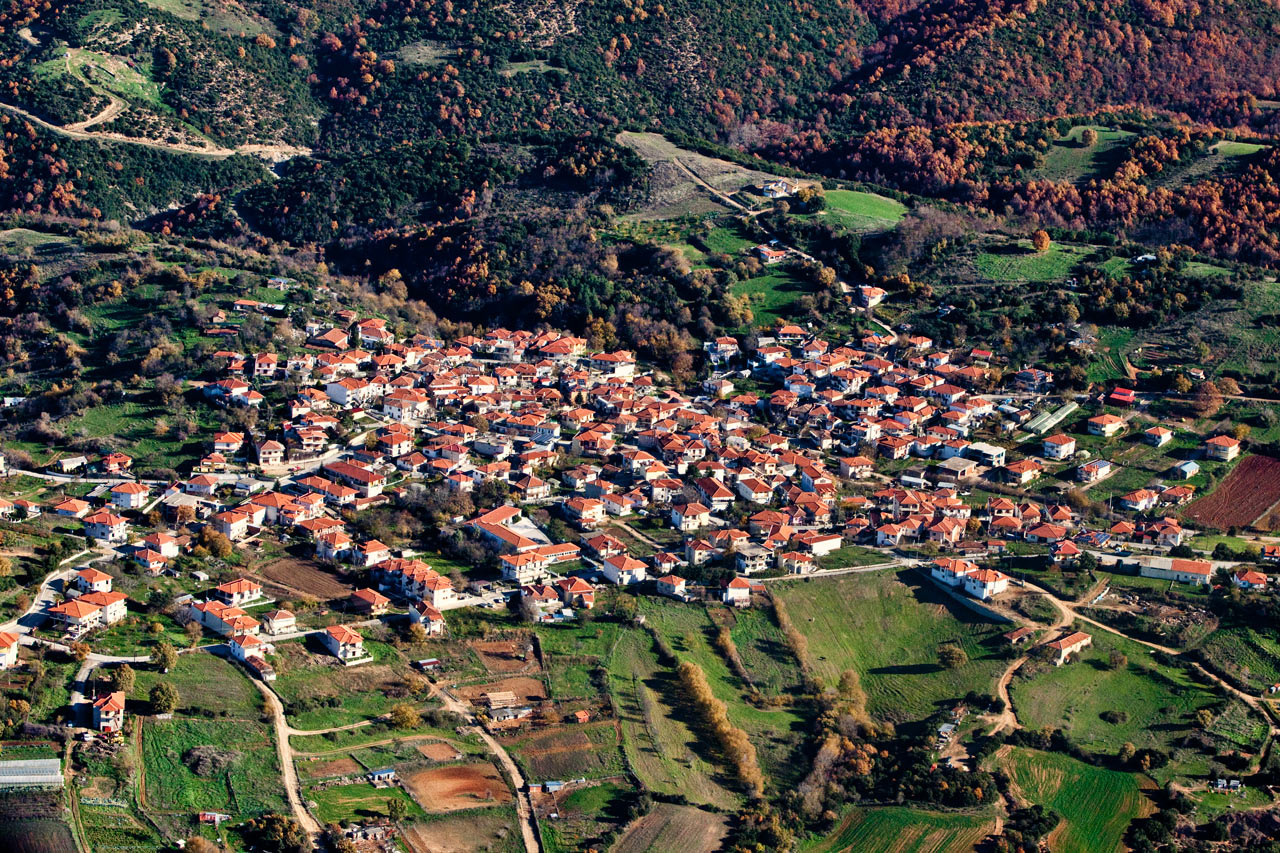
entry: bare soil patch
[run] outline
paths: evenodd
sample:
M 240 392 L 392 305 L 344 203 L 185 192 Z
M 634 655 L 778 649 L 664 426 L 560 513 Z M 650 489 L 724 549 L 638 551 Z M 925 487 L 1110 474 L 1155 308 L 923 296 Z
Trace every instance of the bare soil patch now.
M 531 640 L 526 636 L 508 640 L 481 642 L 474 642 L 470 644 L 487 670 L 493 673 L 502 673 L 519 672 L 536 666 L 536 657 L 530 649 Z
M 347 776 L 362 773 L 363 769 L 360 764 L 350 757 L 342 758 L 328 761 L 314 762 L 304 765 L 303 769 L 306 775 L 311 778 L 322 778 Z
M 548 698 L 546 688 L 543 682 L 531 677 L 518 676 L 503 679 L 485 684 L 475 685 L 459 688 L 456 692 L 469 701 L 475 703 L 480 701 L 482 694 L 495 692 L 510 691 L 515 694 L 517 701 L 526 703 L 543 701 Z
M 275 560 L 257 568 L 254 572 L 262 578 L 267 586 L 276 588 L 292 595 L 303 595 L 322 600 L 344 598 L 352 593 L 353 587 L 331 573 L 308 561 L 289 557 Z
M 425 811 L 440 813 L 507 803 L 513 801 L 513 796 L 505 781 L 494 767 L 487 762 L 431 768 L 410 773 L 402 777 L 404 787 Z
M 511 849 L 506 845 L 513 833 L 518 840 L 521 831 L 516 827 L 514 814 L 509 810 L 495 810 L 490 813 L 471 813 L 465 816 L 414 822 L 404 829 L 403 839 L 413 853 L 470 853 L 498 849 Z
M 418 744 L 417 749 L 420 754 L 429 759 L 442 762 L 458 760 L 461 754 L 456 748 L 447 743 L 435 741 Z

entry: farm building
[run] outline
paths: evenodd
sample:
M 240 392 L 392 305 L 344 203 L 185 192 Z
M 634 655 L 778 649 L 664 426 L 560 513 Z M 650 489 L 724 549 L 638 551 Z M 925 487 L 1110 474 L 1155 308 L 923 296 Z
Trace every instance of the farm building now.
M 1056 653 L 1055 665 L 1060 666 L 1067 661 L 1070 656 L 1081 651 L 1092 644 L 1091 636 L 1082 632 L 1074 632 L 1048 644 L 1050 649 Z

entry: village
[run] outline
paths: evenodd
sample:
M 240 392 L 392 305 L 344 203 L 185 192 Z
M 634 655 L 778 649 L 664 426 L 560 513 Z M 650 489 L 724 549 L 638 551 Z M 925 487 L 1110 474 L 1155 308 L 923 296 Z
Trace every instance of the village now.
M 0 519 L 73 531 L 85 545 L 45 578 L 38 597 L 0 632 L 0 669 L 23 669 L 45 648 L 75 655 L 78 684 L 60 718 L 89 737 L 119 738 L 132 714 L 172 714 L 180 701 L 155 692 L 143 703 L 102 673 L 157 661 L 154 644 L 228 659 L 254 679 L 276 721 L 276 748 L 290 812 L 304 830 L 339 822 L 349 837 L 378 850 L 395 832 L 386 822 L 314 805 L 342 785 L 298 782 L 289 740 L 332 727 L 301 725 L 291 672 L 325 672 L 342 679 L 407 663 L 396 629 L 428 652 L 401 678 L 457 724 L 439 737 L 450 757 L 491 755 L 505 773 L 475 783 L 515 806 L 525 849 L 537 850 L 538 821 L 554 820 L 565 778 L 526 778 L 503 744 L 547 718 L 544 638 L 535 654 L 527 627 L 493 635 L 512 649 L 479 653 L 486 666 L 457 678 L 445 653 L 491 614 L 513 614 L 521 626 L 591 625 L 597 609 L 641 623 L 655 614 L 643 599 L 733 609 L 767 608 L 775 583 L 899 570 L 916 575 L 951 605 L 1014 627 L 1002 635 L 1018 669 L 1033 644 L 1057 666 L 1070 665 L 1102 634 L 1121 632 L 1104 621 L 1145 607 L 1140 598 L 1118 603 L 1117 577 L 1200 591 L 1227 584 L 1248 595 L 1270 595 L 1280 545 L 1258 539 L 1256 554 L 1223 556 L 1191 547 L 1200 532 L 1182 516 L 1209 472 L 1221 477 L 1249 450 L 1245 438 L 1225 430 L 1202 434 L 1147 414 L 1150 402 L 1119 386 L 1097 396 L 1059 393 L 1052 374 L 978 346 L 952 348 L 877 324 L 857 340 L 831 341 L 795 324 L 705 343 L 706 378 L 682 393 L 628 351 L 592 351 L 584 339 L 559 333 L 498 330 L 446 340 L 394 334 L 385 321 L 342 309 L 275 352 L 216 351 L 209 375 L 191 384 L 209 408 L 257 411 L 257 429 L 208 433 L 185 478 L 170 483 L 134 477 L 129 455 L 62 456 L 41 470 L 8 470 L 10 480 L 33 484 L 20 498 L 0 499 Z M 384 518 L 397 511 L 434 515 L 435 537 L 454 550 L 423 549 Z M 579 701 L 555 712 L 580 727 L 617 711 Z M 339 779 L 381 789 L 402 783 L 352 764 Z M 369 719 L 337 715 L 339 731 L 393 714 L 385 702 L 372 702 Z M 1110 610 L 1082 622 L 1064 588 Z M 271 315 L 280 307 L 239 299 L 228 310 Z M 391 817 L 430 806 L 409 784 L 407 799 Z M 873 310 L 885 291 L 864 285 L 853 298 Z M 1256 707 L 1268 693 L 1228 687 Z M 947 729 L 938 760 L 948 758 L 953 729 Z

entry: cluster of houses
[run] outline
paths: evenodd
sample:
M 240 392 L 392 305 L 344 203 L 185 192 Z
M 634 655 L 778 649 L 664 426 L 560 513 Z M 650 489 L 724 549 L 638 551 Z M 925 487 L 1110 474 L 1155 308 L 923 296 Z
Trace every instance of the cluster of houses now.
M 719 336 L 702 347 L 714 374 L 689 394 L 656 383 L 627 351 L 590 351 L 585 339 L 553 332 L 494 330 L 448 342 L 425 335 L 398 335 L 385 321 L 344 310 L 305 328 L 306 345 L 288 353 L 214 353 L 217 378 L 202 387 L 214 405 L 262 407 L 276 388 L 294 388 L 262 434 L 218 431 L 188 479 L 159 487 L 128 481 L 110 487 L 98 508 L 79 498 L 65 498 L 51 512 L 82 520 L 85 535 L 157 574 L 193 542 L 185 535 L 156 530 L 140 536 L 140 511 L 155 502 L 168 521 L 205 524 L 237 546 L 272 530 L 312 544 L 316 558 L 369 569 L 377 589 L 357 590 L 350 605 L 373 615 L 384 611 L 396 595 L 431 634 L 443 630 L 442 612 L 466 601 L 447 576 L 375 539 L 360 536 L 347 517 L 390 500 L 388 492 L 421 481 L 467 495 L 493 483 L 510 493 L 509 503 L 455 522 L 496 554 L 502 577 L 549 618 L 594 606 L 593 576 L 618 585 L 652 583 L 660 595 L 694 597 L 685 575 L 709 563 L 735 570 L 716 595 L 734 606 L 751 602 L 752 575 L 770 572 L 804 575 L 838 563 L 830 555 L 853 543 L 882 548 L 929 545 L 949 555 L 931 568 L 936 580 L 984 600 L 1003 593 L 1009 578 L 976 562 L 1018 540 L 1048 546 L 1054 562 L 1070 563 L 1086 548 L 1128 541 L 1162 547 L 1181 545 L 1188 533 L 1168 511 L 1195 496 L 1190 484 L 1142 488 L 1116 498 L 1111 507 L 1135 515 L 1101 530 L 1086 529 L 1071 506 L 1041 502 L 1020 489 L 1081 455 L 1072 436 L 1055 432 L 1036 443 L 1040 455 L 1014 459 L 990 438 L 1038 420 L 1030 409 L 992 398 L 997 387 L 1039 395 L 1053 390 L 1053 375 L 1038 368 L 1007 369 L 989 349 L 937 347 L 927 336 L 873 332 L 841 345 L 785 324 L 747 348 L 735 337 Z M 219 589 L 191 612 L 209 630 L 227 636 L 237 658 L 264 661 L 265 643 L 242 598 Z M 51 613 L 79 631 L 122 618 L 124 596 L 88 583 Z M 639 517 L 655 520 L 680 534 L 641 558 L 632 553 L 619 527 Z M 575 530 L 569 541 L 554 541 L 525 512 L 532 506 L 545 507 Z M 344 662 L 364 657 L 357 631 L 330 629 L 324 641 Z M 1107 438 L 1129 427 L 1126 417 L 1103 413 L 1087 420 L 1088 432 Z M 1205 458 L 1229 460 L 1240 452 L 1240 441 L 1220 434 L 1204 442 Z M 1076 479 L 1087 484 L 1111 475 L 1113 463 L 1094 457 L 1078 463 Z M 965 498 L 983 476 L 1013 489 L 982 504 Z M 104 471 L 127 474 L 133 460 L 113 453 L 96 464 Z M 365 425 L 363 446 L 347 446 L 342 423 Z M 1170 429 L 1154 425 L 1142 439 L 1160 447 L 1173 439 Z M 748 374 L 769 393 L 738 392 L 732 380 Z M 874 307 L 885 293 L 867 285 L 855 294 L 861 304 Z M 245 479 L 248 471 L 277 477 L 273 488 Z M 270 306 L 245 304 L 234 310 L 271 311 Z

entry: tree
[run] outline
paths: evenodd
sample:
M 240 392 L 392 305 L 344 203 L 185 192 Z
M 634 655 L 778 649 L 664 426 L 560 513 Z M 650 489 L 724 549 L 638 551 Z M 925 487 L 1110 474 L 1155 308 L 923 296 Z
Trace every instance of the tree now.
M 387 800 L 387 814 L 389 819 L 394 823 L 398 823 L 406 817 L 407 813 L 407 805 L 403 799 L 399 798 L 391 798 Z
M 394 727 L 400 729 L 412 729 L 421 726 L 421 714 L 415 706 L 407 703 L 401 703 L 394 706 L 390 713 L 390 719 Z
M 294 820 L 286 816 L 272 813 L 249 822 L 250 834 L 260 843 L 263 848 L 284 853 L 303 853 L 312 849 L 311 841 Z
M 187 639 L 189 648 L 195 648 L 199 643 L 203 636 L 203 629 L 199 622 L 192 620 L 183 628 Z
M 1179 374 L 1174 377 L 1172 384 L 1173 390 L 1180 394 L 1185 394 L 1189 392 L 1193 386 L 1191 381 L 1185 374 Z
M 111 675 L 111 683 L 114 690 L 123 692 L 127 694 L 132 692 L 136 683 L 136 673 L 130 665 L 126 663 L 112 670 Z
M 184 849 L 188 853 L 219 853 L 220 849 L 216 844 L 200 836 L 194 836 L 187 840 Z
M 200 544 L 204 546 L 211 555 L 219 559 L 226 559 L 232 554 L 233 548 L 229 539 L 223 534 L 215 530 L 210 524 L 201 529 L 199 538 Z
M 70 649 L 73 656 L 77 662 L 83 663 L 87 658 L 91 652 L 91 648 L 88 643 L 82 642 L 76 642 L 71 645 Z
M 1041 253 L 1047 252 L 1051 244 L 1051 239 L 1048 233 L 1043 229 L 1037 229 L 1032 236 L 1032 244 L 1036 252 Z
M 1090 148 L 1097 144 L 1098 140 L 1098 132 L 1093 128 L 1085 128 L 1081 134 L 1081 142 L 1084 147 Z
M 1108 662 L 1109 666 L 1112 670 L 1120 670 L 1125 668 L 1128 664 L 1127 656 L 1117 649 L 1112 649 L 1109 654 Z
M 1127 765 L 1131 762 L 1136 754 L 1136 746 L 1130 742 L 1126 742 L 1119 750 L 1117 754 L 1117 758 L 1122 764 Z
M 151 656 L 151 662 L 163 672 L 167 672 L 176 665 L 178 656 L 174 647 L 169 642 L 161 641 L 153 649 Z
M 961 646 L 952 643 L 948 643 L 941 646 L 938 651 L 938 657 L 940 665 L 947 669 L 956 669 L 963 666 L 969 662 L 967 654 Z
M 171 683 L 162 681 L 153 686 L 149 694 L 149 699 L 155 714 L 171 714 L 176 708 L 179 701 L 179 695 L 177 690 Z
M 1213 712 L 1207 708 L 1201 708 L 1196 712 L 1195 717 L 1197 723 L 1201 729 L 1209 729 L 1212 725 L 1215 718 Z

